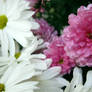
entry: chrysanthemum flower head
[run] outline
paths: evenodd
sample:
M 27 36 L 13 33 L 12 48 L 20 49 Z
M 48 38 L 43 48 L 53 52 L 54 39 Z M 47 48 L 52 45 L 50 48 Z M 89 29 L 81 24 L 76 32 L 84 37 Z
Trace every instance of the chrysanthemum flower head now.
M 39 29 L 35 30 L 32 30 L 32 31 L 36 37 L 39 37 L 37 38 L 41 40 L 41 42 L 39 44 L 38 51 L 37 49 L 36 53 L 43 53 L 43 50 L 47 48 L 46 47 L 48 44 L 49 43 L 56 37 L 57 37 L 57 32 L 54 28 L 54 27 L 48 24 L 47 21 L 42 18 L 40 19 L 36 19 L 36 22 L 40 25 Z
M 48 49 L 44 50 L 44 54 L 48 57 L 46 58 L 51 58 L 52 59 L 52 63 L 51 67 L 56 66 L 60 66 L 62 68 L 61 73 L 64 74 L 69 73 L 72 67 L 76 66 L 75 65 L 74 61 L 66 55 L 66 53 L 64 49 L 64 45 L 62 40 L 61 37 L 55 37 L 53 41 L 50 43 L 49 42 Z
M 41 38 L 45 41 L 43 42 L 50 42 L 54 39 L 53 38 L 57 36 L 57 31 L 53 28 L 55 27 L 50 26 L 45 20 L 41 18 L 42 19 L 36 19 L 36 22 L 39 23 L 40 26 L 39 29 L 35 30 L 33 30 L 33 33 L 40 38 Z
M 4 55 L 8 54 L 4 52 L 8 52 L 7 50 L 11 51 L 10 52 L 10 54 L 12 50 L 14 53 L 15 49 L 15 45 L 14 40 L 16 40 L 20 45 L 24 47 L 28 46 L 28 40 L 29 38 L 33 39 L 33 35 L 31 31 L 29 30 L 33 29 L 37 29 L 39 27 L 37 23 L 32 19 L 32 14 L 33 16 L 34 12 L 29 10 L 30 9 L 29 4 L 30 3 L 24 0 L 0 0 L 0 42 L 2 50 L 2 54 Z
M 78 10 L 77 15 L 71 14 L 69 17 L 69 24 L 70 24 L 69 26 L 65 28 L 63 33 L 62 38 L 64 42 L 65 46 L 64 48 L 68 56 L 70 56 L 70 58 L 74 59 L 78 65 L 83 66 L 92 66 L 92 24 L 91 26 L 92 22 L 92 4 L 89 4 L 87 7 L 87 8 L 83 6 L 81 6 Z

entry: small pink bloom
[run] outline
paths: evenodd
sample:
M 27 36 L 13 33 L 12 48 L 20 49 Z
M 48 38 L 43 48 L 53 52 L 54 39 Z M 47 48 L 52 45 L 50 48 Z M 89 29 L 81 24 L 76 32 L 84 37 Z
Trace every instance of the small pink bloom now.
M 87 8 L 83 6 L 81 6 L 78 10 L 77 15 L 71 14 L 69 17 L 69 23 L 70 25 L 64 29 L 63 36 L 62 34 L 62 39 L 64 42 L 65 46 L 64 48 L 68 56 L 76 61 L 77 64 L 81 66 L 92 66 L 92 4 L 89 4 Z
M 71 68 L 75 66 L 74 61 L 67 56 L 64 50 L 64 45 L 61 38 L 59 37 L 55 37 L 51 43 L 49 43 L 48 48 L 48 49 L 44 51 L 44 54 L 48 57 L 46 58 L 51 58 L 52 59 L 52 63 L 51 67 L 56 66 L 61 66 L 62 70 L 61 73 L 64 74 L 69 73 L 71 69 Z
M 33 33 L 38 36 L 40 37 L 38 38 L 42 38 L 44 41 L 45 42 L 51 42 L 56 35 L 57 37 L 57 31 L 55 31 L 54 27 L 50 26 L 44 19 L 36 19 L 36 22 L 38 22 L 40 26 L 41 27 L 37 30 L 33 30 Z

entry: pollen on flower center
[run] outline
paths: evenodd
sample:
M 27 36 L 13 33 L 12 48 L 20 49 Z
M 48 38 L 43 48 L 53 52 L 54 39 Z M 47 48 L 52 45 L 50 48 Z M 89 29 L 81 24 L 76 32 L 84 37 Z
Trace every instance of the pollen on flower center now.
M 62 58 L 59 62 L 59 64 L 62 64 L 63 63 L 63 59 Z
M 8 20 L 7 16 L 3 15 L 1 15 L 0 18 L 0 29 L 4 29 L 4 28 L 7 24 Z
M 20 57 L 21 53 L 19 52 L 15 54 L 15 58 L 18 59 Z
M 0 92 L 1 92 L 5 91 L 5 87 L 4 84 L 0 84 Z

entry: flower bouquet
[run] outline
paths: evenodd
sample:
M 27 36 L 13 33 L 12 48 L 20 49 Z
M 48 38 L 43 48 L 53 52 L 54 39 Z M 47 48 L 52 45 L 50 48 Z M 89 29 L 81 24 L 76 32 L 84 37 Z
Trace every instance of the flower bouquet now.
M 44 15 L 46 3 L 50 2 L 50 0 L 0 0 L 0 92 L 92 92 L 92 60 L 92 8 L 92 4 L 89 4 L 86 8 L 85 6 L 81 6 L 78 10 L 76 15 L 74 14 L 70 14 L 69 17 L 68 21 L 69 25 L 64 27 L 62 31 L 62 34 L 58 35 L 58 31 L 43 18 L 44 17 L 49 17 Z M 38 14 L 42 14 L 42 17 L 38 18 Z M 51 8 L 50 13 L 51 13 L 55 10 Z M 88 69 L 88 71 L 85 70 Z M 86 73 L 83 72 L 86 71 Z M 70 78 L 71 75 L 71 80 Z

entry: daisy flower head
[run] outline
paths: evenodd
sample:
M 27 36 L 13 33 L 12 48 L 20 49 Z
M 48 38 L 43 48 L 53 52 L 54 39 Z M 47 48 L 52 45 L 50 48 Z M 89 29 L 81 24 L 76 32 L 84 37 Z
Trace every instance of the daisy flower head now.
M 7 56 L 1 56 L 0 59 L 0 76 L 2 76 L 7 69 L 9 67 L 14 63 L 16 62 L 18 64 L 22 62 L 30 62 L 30 64 L 34 65 L 35 69 L 38 70 L 42 70 L 47 69 L 47 64 L 44 62 L 47 61 L 50 63 L 51 61 L 51 59 L 46 59 L 46 56 L 45 55 L 40 53 L 38 54 L 34 54 L 34 52 L 37 48 L 39 42 L 36 38 L 31 42 L 31 46 L 24 49 L 23 50 L 16 53 L 15 56 L 11 56 L 5 57 Z
M 42 71 L 40 75 L 38 75 L 34 76 L 31 80 L 36 81 L 38 81 L 37 87 L 40 89 L 35 89 L 34 92 L 63 92 L 63 90 L 61 88 L 68 85 L 69 84 L 68 81 L 67 81 L 63 78 L 59 76 L 62 69 L 60 69 L 62 68 L 58 66 L 50 68 L 49 68 L 51 64 L 50 62 L 46 61 L 44 62 L 46 62 L 48 67 L 47 68 L 47 69 L 43 70 L 45 71 Z
M 0 0 L 0 42 L 2 50 L 2 54 L 4 55 L 8 54 L 4 52 L 9 52 L 6 50 L 10 50 L 8 51 L 13 50 L 14 52 L 15 48 L 15 45 L 14 40 L 16 40 L 20 45 L 24 47 L 28 46 L 28 41 L 29 37 L 31 39 L 33 39 L 33 35 L 31 31 L 29 30 L 33 29 L 37 29 L 39 26 L 32 18 L 32 14 L 33 16 L 34 12 L 29 10 L 30 9 L 29 4 L 30 3 L 24 0 Z
M 69 85 L 68 84 L 68 82 L 62 78 L 56 76 L 60 75 L 59 74 L 61 70 L 61 68 L 60 67 L 56 67 L 48 69 L 49 65 L 50 67 L 51 61 L 50 63 L 47 59 L 42 65 L 41 62 L 37 63 L 39 61 L 35 61 L 35 63 L 31 63 L 28 61 L 19 63 L 19 64 L 15 62 L 13 63 L 12 64 L 6 71 L 0 79 L 0 91 L 3 92 L 13 92 L 11 91 L 16 92 L 47 92 L 47 88 L 48 90 L 48 92 L 63 92 L 61 88 L 61 87 Z M 47 67 L 43 69 L 44 65 L 48 66 Z M 39 67 L 38 65 L 39 63 Z M 42 70 L 41 68 L 42 66 Z
M 41 73 L 36 71 L 35 72 L 34 66 L 30 64 L 28 63 L 30 62 L 23 62 L 19 64 L 15 63 L 13 63 L 12 66 L 11 65 L 0 79 L 0 92 L 34 92 L 32 91 L 38 87 L 35 86 L 39 83 L 36 81 L 25 81 L 33 77 L 34 76 L 38 75 Z
M 91 79 L 92 75 L 92 71 L 88 71 L 86 78 L 86 82 L 85 82 L 83 86 L 82 70 L 81 69 L 76 67 L 73 72 L 73 78 L 71 82 L 69 83 L 64 92 L 92 92 L 92 77 Z
M 92 4 L 90 4 L 86 7 L 82 6 L 78 9 L 77 14 L 78 15 L 72 14 L 69 16 L 69 26 L 64 29 L 62 36 L 62 38 L 64 42 L 65 46 L 64 48 L 68 56 L 76 61 L 77 65 L 82 66 L 90 66 L 88 67 L 92 66 Z

